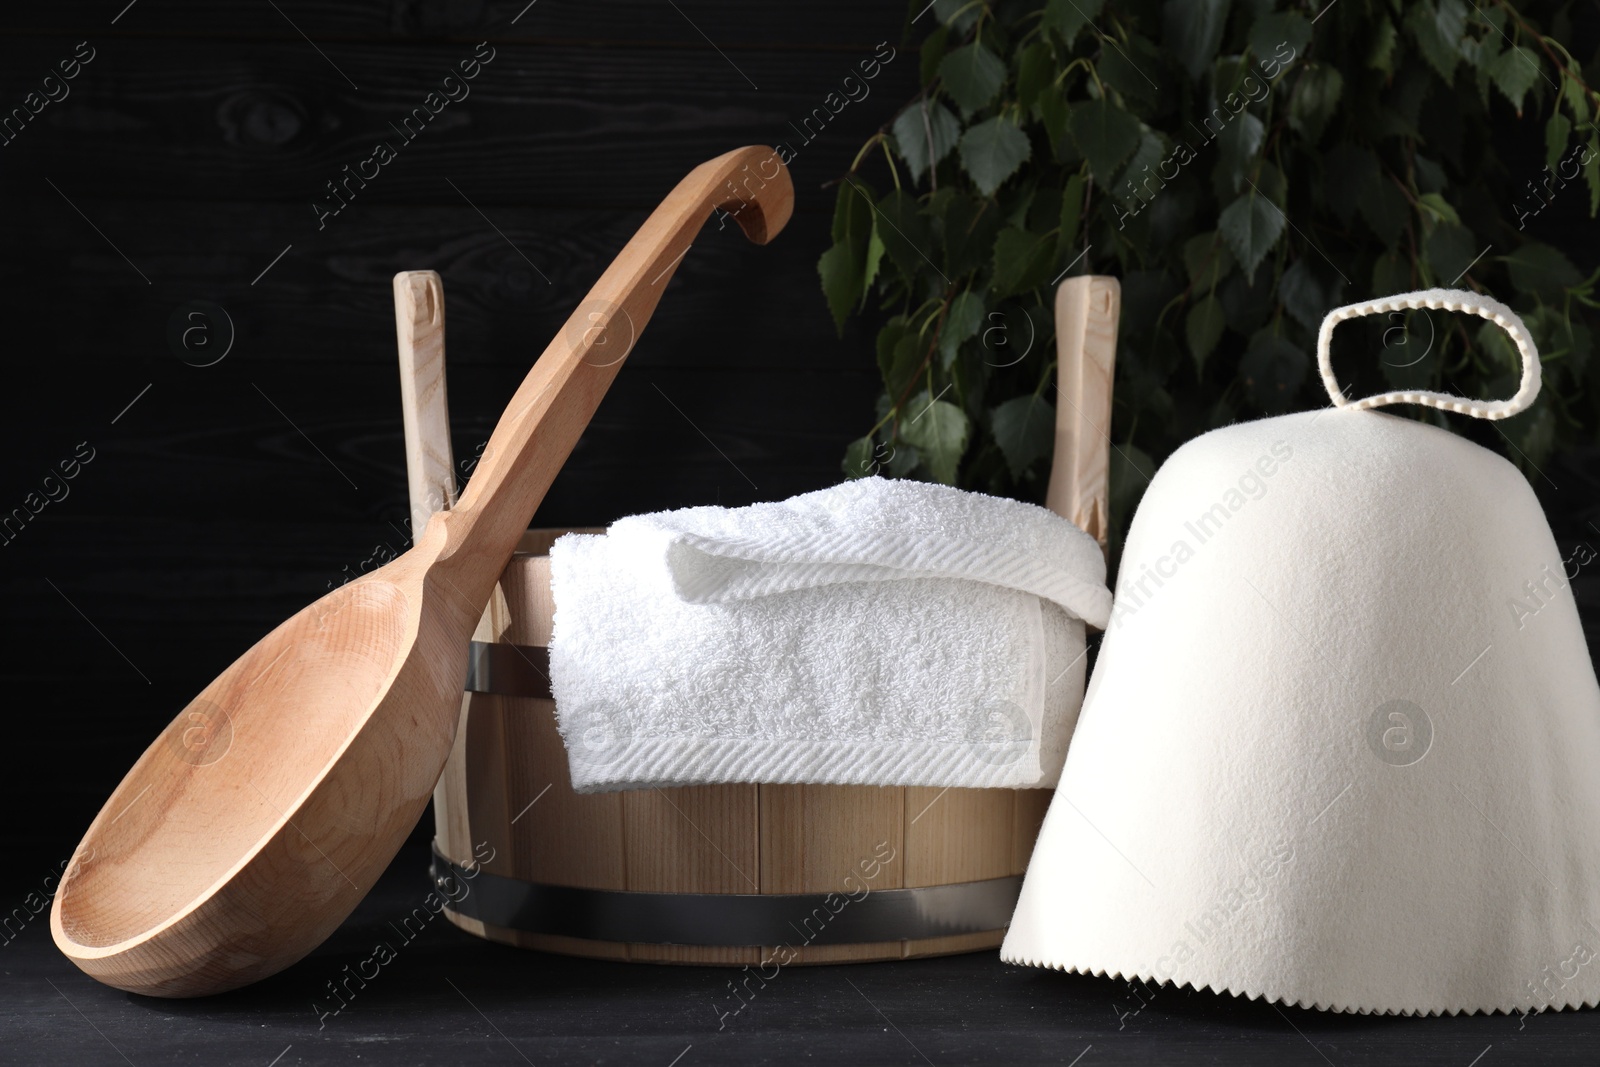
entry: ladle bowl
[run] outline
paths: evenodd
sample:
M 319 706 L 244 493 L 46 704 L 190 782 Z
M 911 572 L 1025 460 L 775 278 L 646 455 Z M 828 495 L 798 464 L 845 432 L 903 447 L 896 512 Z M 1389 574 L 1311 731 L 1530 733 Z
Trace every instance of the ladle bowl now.
M 457 724 L 470 637 L 499 574 L 696 234 L 715 209 L 726 211 L 750 239 L 764 244 L 787 223 L 794 196 L 787 172 L 772 149 L 751 147 L 728 153 L 693 170 L 646 221 L 536 363 L 497 426 L 458 506 L 434 516 L 412 548 L 389 564 L 324 596 L 270 632 L 200 693 L 144 752 L 90 825 L 57 889 L 51 912 L 52 937 L 74 964 L 102 982 L 137 993 L 177 997 L 223 992 L 271 975 L 305 956 L 330 935 L 369 891 L 421 816 L 449 753 Z

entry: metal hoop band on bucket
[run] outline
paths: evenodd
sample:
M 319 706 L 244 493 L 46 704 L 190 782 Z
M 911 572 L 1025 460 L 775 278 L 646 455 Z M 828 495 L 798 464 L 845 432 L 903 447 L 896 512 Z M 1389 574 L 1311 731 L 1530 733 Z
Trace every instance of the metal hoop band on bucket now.
M 1541 385 L 1541 362 L 1533 339 L 1522 319 L 1510 308 L 1492 298 L 1466 290 L 1431 289 L 1372 300 L 1337 308 L 1325 317 L 1320 327 L 1317 344 L 1319 368 L 1327 391 L 1335 407 L 1360 410 L 1400 403 L 1418 404 L 1490 420 L 1501 420 L 1517 414 L 1533 404 Z M 1518 393 L 1506 400 L 1472 400 L 1433 391 L 1393 391 L 1353 401 L 1345 397 L 1331 366 L 1331 339 L 1334 328 L 1343 321 L 1364 316 L 1423 308 L 1471 313 L 1494 323 L 1506 331 L 1518 349 L 1523 369 Z

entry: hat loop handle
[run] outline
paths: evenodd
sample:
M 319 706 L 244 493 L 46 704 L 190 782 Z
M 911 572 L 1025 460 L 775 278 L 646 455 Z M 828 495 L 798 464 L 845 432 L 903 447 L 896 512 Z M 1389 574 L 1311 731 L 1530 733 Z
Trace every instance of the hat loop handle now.
M 1519 413 L 1532 404 L 1541 386 L 1541 363 L 1535 344 L 1523 320 L 1507 306 L 1487 296 L 1466 290 L 1431 289 L 1381 298 L 1337 308 L 1325 316 L 1318 333 L 1318 360 L 1323 382 L 1334 406 L 1360 410 L 1400 403 L 1418 404 L 1490 420 L 1501 420 Z M 1331 366 L 1331 339 L 1335 325 L 1351 318 L 1426 308 L 1470 313 L 1489 320 L 1507 332 L 1520 353 L 1522 373 L 1520 387 L 1514 396 L 1506 400 L 1470 400 L 1451 394 L 1428 391 L 1394 391 L 1352 401 L 1344 395 Z

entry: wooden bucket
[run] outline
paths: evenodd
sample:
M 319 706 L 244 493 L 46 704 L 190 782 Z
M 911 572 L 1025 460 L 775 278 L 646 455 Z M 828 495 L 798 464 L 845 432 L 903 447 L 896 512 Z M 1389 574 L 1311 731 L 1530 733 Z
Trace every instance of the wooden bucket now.
M 456 744 L 435 793 L 434 876 L 451 923 L 488 940 L 576 956 L 662 963 L 749 965 L 887 960 L 991 949 L 1002 941 L 1051 792 L 1043 790 L 748 784 L 663 788 L 585 795 L 574 793 L 549 691 L 547 649 L 554 609 L 547 550 L 563 530 L 531 530 L 505 572 L 478 628 Z M 1111 377 L 1119 303 L 1115 279 L 1085 276 L 1063 282 L 1056 297 L 1060 396 L 1049 504 L 1104 542 Z M 420 529 L 433 507 L 449 505 L 454 493 L 443 370 L 443 296 L 437 274 L 409 271 L 395 278 L 414 525 Z

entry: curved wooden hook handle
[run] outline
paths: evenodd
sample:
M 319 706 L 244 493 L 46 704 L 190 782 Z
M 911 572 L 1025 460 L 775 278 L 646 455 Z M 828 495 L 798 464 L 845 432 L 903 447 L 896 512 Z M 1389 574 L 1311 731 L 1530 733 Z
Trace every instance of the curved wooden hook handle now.
M 446 533 L 437 560 L 460 562 L 458 588 L 480 606 L 552 481 L 570 454 L 624 360 L 650 318 L 670 278 L 706 220 L 719 210 L 734 221 L 752 241 L 763 245 L 782 230 L 793 210 L 793 188 L 787 169 L 772 148 L 746 146 L 699 165 L 677 185 L 613 261 L 535 364 L 495 429 L 456 508 L 433 518 L 423 540 Z

